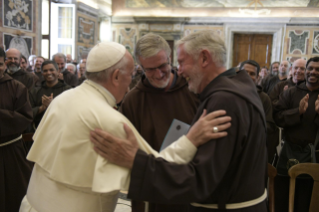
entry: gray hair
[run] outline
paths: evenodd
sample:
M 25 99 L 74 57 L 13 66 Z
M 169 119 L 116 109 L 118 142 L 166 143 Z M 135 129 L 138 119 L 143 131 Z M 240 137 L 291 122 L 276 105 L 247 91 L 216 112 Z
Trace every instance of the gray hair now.
M 118 62 L 114 65 L 102 71 L 98 72 L 88 72 L 86 69 L 85 74 L 86 78 L 95 82 L 100 83 L 106 82 L 111 74 L 117 69 L 121 69 L 120 70 L 121 73 L 125 73 L 127 70 L 124 69 L 127 63 L 128 63 L 128 59 L 126 55 L 124 55 L 124 57 Z
M 170 54 L 171 54 L 171 50 L 166 40 L 162 37 L 158 35 L 151 33 L 149 33 L 140 38 L 137 43 L 135 48 L 134 55 L 136 60 L 140 65 L 139 57 L 146 58 L 152 57 L 162 50 L 164 50 L 168 58 L 169 58 Z
M 55 57 L 63 58 L 66 63 L 66 56 L 62 53 L 57 53 L 52 56 L 52 60 L 54 61 Z
M 199 55 L 200 51 L 205 50 L 209 51 L 212 55 L 212 59 L 216 65 L 216 66 L 220 67 L 225 66 L 226 62 L 227 53 L 225 44 L 223 40 L 217 35 L 213 34 L 213 31 L 209 30 L 205 30 L 203 31 L 199 31 L 188 35 L 183 38 L 176 43 L 176 47 L 183 45 L 185 50 L 187 54 L 191 55 L 195 59 L 197 59 Z
M 71 66 L 72 66 L 75 73 L 77 70 L 75 65 L 71 63 L 67 63 L 66 66 L 66 67 Z

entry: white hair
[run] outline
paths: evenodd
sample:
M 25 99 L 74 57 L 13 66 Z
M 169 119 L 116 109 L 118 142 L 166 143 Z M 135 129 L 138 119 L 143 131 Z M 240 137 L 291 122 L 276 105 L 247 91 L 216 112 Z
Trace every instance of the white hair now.
M 193 56 L 193 58 L 197 59 L 199 55 L 200 51 L 205 50 L 209 51 L 212 55 L 212 59 L 216 65 L 216 66 L 220 67 L 225 66 L 226 62 L 227 53 L 226 51 L 226 47 L 224 41 L 217 35 L 213 34 L 213 31 L 209 30 L 205 30 L 189 34 L 189 35 L 183 38 L 176 43 L 176 47 L 183 45 L 185 50 L 188 54 Z
M 75 65 L 71 63 L 69 63 L 65 65 L 67 66 L 65 67 L 72 66 L 74 71 L 75 73 L 76 71 L 77 70 Z

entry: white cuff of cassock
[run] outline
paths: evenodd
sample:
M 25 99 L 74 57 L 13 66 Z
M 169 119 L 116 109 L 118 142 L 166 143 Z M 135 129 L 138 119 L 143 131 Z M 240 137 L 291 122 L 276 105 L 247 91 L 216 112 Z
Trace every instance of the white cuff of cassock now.
M 196 146 L 184 135 L 181 137 L 176 141 L 160 152 L 161 157 L 162 157 L 168 161 L 180 164 L 185 164 L 190 162 L 196 154 L 197 150 Z

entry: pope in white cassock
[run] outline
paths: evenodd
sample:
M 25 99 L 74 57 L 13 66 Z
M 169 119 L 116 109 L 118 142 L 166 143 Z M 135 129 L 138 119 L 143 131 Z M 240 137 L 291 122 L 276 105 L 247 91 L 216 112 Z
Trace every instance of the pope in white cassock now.
M 115 208 L 119 191 L 128 189 L 130 178 L 130 170 L 110 163 L 100 156 L 93 150 L 93 146 L 89 139 L 91 131 L 98 128 L 110 132 L 114 135 L 123 138 L 127 136 L 123 126 L 124 122 L 132 130 L 138 141 L 141 150 L 158 157 L 162 157 L 171 162 L 180 163 L 189 163 L 197 151 L 196 147 L 213 138 L 225 136 L 227 132 L 214 133 L 206 132 L 204 126 L 213 124 L 215 126 L 220 124 L 220 118 L 215 119 L 220 113 L 216 115 L 208 115 L 199 120 L 197 124 L 184 136 L 160 153 L 153 150 L 143 139 L 128 120 L 114 108 L 123 98 L 131 81 L 134 65 L 133 58 L 122 45 L 112 42 L 103 42 L 96 45 L 90 52 L 87 59 L 87 80 L 80 86 L 65 92 L 52 101 L 34 135 L 34 143 L 26 159 L 35 162 L 27 193 L 21 204 L 20 212 L 112 212 Z

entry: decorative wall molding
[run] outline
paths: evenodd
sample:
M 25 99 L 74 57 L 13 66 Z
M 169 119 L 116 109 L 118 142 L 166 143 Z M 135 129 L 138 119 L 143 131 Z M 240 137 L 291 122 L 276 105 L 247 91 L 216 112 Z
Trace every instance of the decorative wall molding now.
M 33 9 L 33 1 L 31 0 L 16 1 L 2 0 L 2 23 L 4 27 L 33 32 L 33 17 L 34 16 Z
M 98 18 L 99 12 L 100 11 L 83 3 L 79 2 L 78 1 L 77 8 L 77 12 L 80 12 L 89 16 L 91 16 L 95 18 Z

